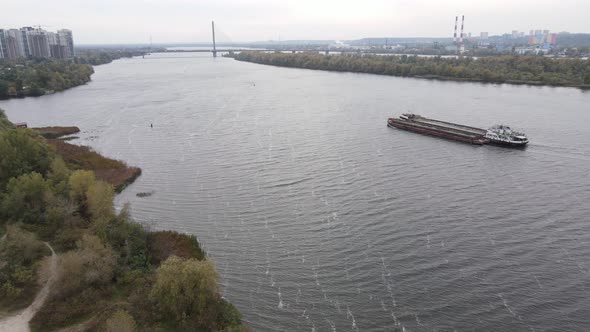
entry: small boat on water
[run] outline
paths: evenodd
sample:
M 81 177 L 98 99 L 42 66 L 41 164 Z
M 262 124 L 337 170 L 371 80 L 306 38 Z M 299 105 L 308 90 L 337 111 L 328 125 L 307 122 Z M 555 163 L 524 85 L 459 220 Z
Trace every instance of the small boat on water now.
M 487 130 L 479 128 L 437 120 L 431 119 L 416 114 L 406 113 L 396 118 L 389 118 L 387 123 L 389 127 L 395 127 L 401 129 L 420 133 L 432 136 L 440 137 L 454 140 L 478 145 L 491 144 L 513 147 L 524 147 L 529 141 L 525 134 L 520 132 L 514 131 L 509 127 L 504 125 L 497 125 Z

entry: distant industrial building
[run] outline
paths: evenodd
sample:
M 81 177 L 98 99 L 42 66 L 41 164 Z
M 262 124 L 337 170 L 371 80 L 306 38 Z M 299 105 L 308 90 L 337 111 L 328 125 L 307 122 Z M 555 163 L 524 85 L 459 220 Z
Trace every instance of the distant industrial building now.
M 47 31 L 40 28 L 24 27 L 20 29 L 0 29 L 0 59 L 38 58 L 72 59 L 75 55 L 72 31 L 66 29 L 58 30 L 57 33 Z

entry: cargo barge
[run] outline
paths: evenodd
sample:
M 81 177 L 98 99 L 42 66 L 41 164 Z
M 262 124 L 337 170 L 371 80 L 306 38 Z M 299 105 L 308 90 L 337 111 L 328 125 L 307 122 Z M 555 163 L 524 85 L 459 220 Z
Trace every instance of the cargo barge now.
M 487 130 L 438 120 L 431 119 L 415 114 L 403 114 L 398 118 L 389 118 L 387 123 L 389 127 L 394 127 L 423 134 L 454 140 L 477 145 L 492 144 L 515 147 L 524 147 L 528 142 L 528 138 L 522 133 L 512 131 L 510 127 L 501 125 L 493 127 Z

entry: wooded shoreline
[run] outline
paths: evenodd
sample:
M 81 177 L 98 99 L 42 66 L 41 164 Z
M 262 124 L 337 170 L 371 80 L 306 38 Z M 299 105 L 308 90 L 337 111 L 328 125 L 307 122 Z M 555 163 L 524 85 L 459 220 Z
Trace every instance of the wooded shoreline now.
M 0 313 L 10 317 L 30 305 L 36 293 L 38 275 L 42 274 L 41 261 L 49 254 L 44 242 L 50 243 L 58 255 L 55 279 L 45 301 L 32 317 L 18 322 L 29 325 L 32 331 L 53 331 L 65 328 L 82 331 L 161 331 L 165 330 L 250 331 L 243 323 L 239 311 L 220 295 L 219 275 L 195 236 L 171 231 L 153 231 L 133 221 L 127 205 L 118 213 L 113 206 L 115 188 L 109 180 L 124 178 L 116 176 L 102 180 L 101 170 L 110 170 L 116 175 L 139 169 L 102 156 L 88 148 L 66 143 L 59 139 L 59 133 L 72 134 L 79 130 L 75 127 L 50 127 L 37 129 L 16 128 L 0 110 L 0 213 Z M 40 133 L 54 137 L 46 140 Z
M 466 82 L 564 87 L 572 87 L 584 89 L 590 89 L 590 60 L 568 59 L 553 59 L 537 56 L 518 56 L 514 55 L 483 57 L 475 59 L 467 57 L 451 58 L 436 57 L 369 55 L 323 55 L 316 52 L 296 53 L 280 53 L 250 52 L 247 51 L 228 55 L 239 61 L 284 67 L 344 72 L 365 73 L 391 76 Z

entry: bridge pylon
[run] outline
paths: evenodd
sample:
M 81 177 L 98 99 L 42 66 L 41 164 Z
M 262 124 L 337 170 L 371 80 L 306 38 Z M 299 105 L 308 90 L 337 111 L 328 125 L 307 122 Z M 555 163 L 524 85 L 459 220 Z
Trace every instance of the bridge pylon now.
M 212 21 L 212 33 L 213 49 L 212 54 L 213 52 L 213 57 L 216 57 L 217 55 L 216 45 L 215 36 L 215 28 L 214 21 Z

